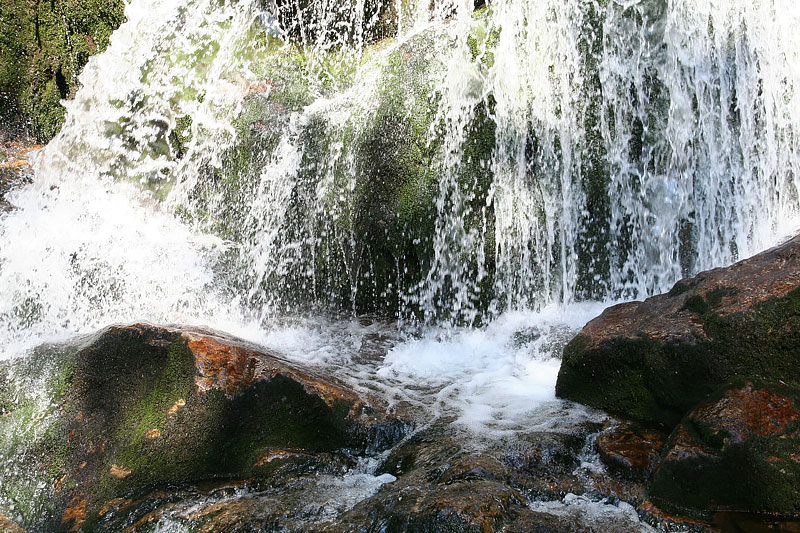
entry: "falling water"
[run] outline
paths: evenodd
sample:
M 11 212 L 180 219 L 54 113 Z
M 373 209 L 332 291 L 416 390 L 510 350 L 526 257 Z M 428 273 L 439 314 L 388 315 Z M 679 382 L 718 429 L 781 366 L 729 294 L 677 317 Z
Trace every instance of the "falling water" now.
M 111 323 L 139 320 L 204 324 L 267 343 L 281 318 L 373 314 L 398 320 L 400 337 L 376 375 L 390 381 L 430 376 L 416 333 L 447 340 L 454 351 L 475 352 L 462 374 L 474 377 L 498 362 L 508 375 L 529 376 L 503 323 L 526 329 L 515 316 L 554 329 L 553 312 L 574 331 L 577 303 L 639 298 L 664 290 L 682 276 L 735 261 L 771 245 L 797 226 L 800 153 L 800 35 L 800 11 L 789 1 L 578 0 L 540 1 L 496 0 L 475 11 L 473 1 L 307 3 L 134 0 L 126 8 L 127 21 L 113 36 L 110 48 L 87 65 L 63 130 L 38 157 L 33 183 L 8 196 L 15 209 L 0 216 L 0 340 L 4 357 L 14 356 L 39 343 L 92 331 Z M 548 376 L 557 354 L 536 348 Z M 464 326 L 495 340 L 491 348 L 469 340 L 474 332 Z M 552 375 L 542 387 L 552 397 Z M 465 399 L 464 386 L 451 398 Z M 473 399 L 489 392 L 477 386 Z

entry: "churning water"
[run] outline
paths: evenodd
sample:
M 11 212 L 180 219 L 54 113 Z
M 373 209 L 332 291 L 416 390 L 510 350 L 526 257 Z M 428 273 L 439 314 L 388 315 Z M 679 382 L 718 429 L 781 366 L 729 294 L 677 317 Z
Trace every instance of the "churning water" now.
M 88 63 L 63 130 L 37 158 L 33 183 L 9 195 L 15 209 L 0 216 L 0 357 L 15 357 L 38 344 L 96 330 L 110 323 L 138 321 L 208 325 L 272 347 L 309 364 L 325 365 L 355 384 L 479 430 L 505 434 L 524 424 L 554 425 L 559 415 L 545 407 L 532 417 L 533 407 L 552 405 L 560 347 L 607 302 L 662 292 L 682 276 L 742 258 L 767 247 L 795 229 L 800 202 L 800 11 L 792 0 L 496 0 L 476 12 L 472 1 L 313 2 L 299 12 L 283 2 L 196 0 L 132 0 L 108 50 Z M 392 317 L 390 321 L 348 318 L 354 315 Z

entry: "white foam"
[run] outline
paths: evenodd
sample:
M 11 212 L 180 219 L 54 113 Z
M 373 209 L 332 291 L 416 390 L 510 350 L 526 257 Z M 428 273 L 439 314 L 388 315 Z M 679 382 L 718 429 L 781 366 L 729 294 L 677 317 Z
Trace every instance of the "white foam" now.
M 572 517 L 584 521 L 587 526 L 606 527 L 613 531 L 615 524 L 628 530 L 632 527 L 636 527 L 640 532 L 651 532 L 655 531 L 652 527 L 640 520 L 635 508 L 626 502 L 620 501 L 613 502 L 607 499 L 594 499 L 584 496 L 567 493 L 561 501 L 539 502 L 532 502 L 529 506 L 532 510 L 562 516 Z
M 551 305 L 539 312 L 515 312 L 506 314 L 482 329 L 465 329 L 446 336 L 432 330 L 422 338 L 408 341 L 392 348 L 375 375 L 390 382 L 436 390 L 436 413 L 456 415 L 458 423 L 476 431 L 490 431 L 497 435 L 507 433 L 526 425 L 532 412 L 544 404 L 555 400 L 555 384 L 560 364 L 561 347 L 589 320 L 598 314 L 605 305 L 596 303 L 565 306 Z
M 109 324 L 142 320 L 164 323 L 214 324 L 243 332 L 242 319 L 234 317 L 229 303 L 223 304 L 218 300 L 209 258 L 226 247 L 220 239 L 192 231 L 159 210 L 140 205 L 127 186 L 106 187 L 102 182 L 89 181 L 76 184 L 66 181 L 52 187 L 30 186 L 13 194 L 10 200 L 19 208 L 3 218 L 0 233 L 3 243 L 0 253 L 0 334 L 3 339 L 0 358 L 14 356 L 42 342 L 59 340 L 94 331 Z

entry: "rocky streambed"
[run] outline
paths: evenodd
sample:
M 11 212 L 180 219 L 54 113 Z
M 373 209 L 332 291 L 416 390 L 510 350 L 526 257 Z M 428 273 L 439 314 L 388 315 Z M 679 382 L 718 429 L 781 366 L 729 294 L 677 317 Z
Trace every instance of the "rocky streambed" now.
M 156 531 L 168 528 L 189 531 L 640 531 L 654 527 L 695 531 L 796 531 L 800 524 L 800 399 L 797 370 L 797 294 L 800 277 L 800 237 L 750 259 L 679 282 L 669 294 L 607 309 L 567 345 L 557 387 L 558 395 L 609 411 L 621 419 L 600 416 L 564 427 L 522 432 L 510 438 L 464 438 L 446 415 L 433 420 L 346 383 L 325 372 L 219 332 L 185 327 L 138 324 L 112 327 L 66 344 L 41 346 L 29 356 L 0 364 L 0 509 L 6 530 L 53 531 Z

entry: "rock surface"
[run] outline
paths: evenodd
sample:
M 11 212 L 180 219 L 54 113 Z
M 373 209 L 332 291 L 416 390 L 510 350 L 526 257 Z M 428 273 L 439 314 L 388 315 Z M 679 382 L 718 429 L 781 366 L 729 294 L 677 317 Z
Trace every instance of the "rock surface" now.
M 33 531 L 148 532 L 162 527 L 204 532 L 229 531 L 346 532 L 356 531 L 489 532 L 642 531 L 637 512 L 651 521 L 703 532 L 718 515 L 702 512 L 695 522 L 661 512 L 648 499 L 678 516 L 697 503 L 676 500 L 674 486 L 704 488 L 692 469 L 698 464 L 675 449 L 698 449 L 711 481 L 742 455 L 732 449 L 752 450 L 745 463 L 785 469 L 795 468 L 799 417 L 795 388 L 782 392 L 753 385 L 720 396 L 722 408 L 712 403 L 693 414 L 689 445 L 677 432 L 648 492 L 645 481 L 664 439 L 658 432 L 634 426 L 584 421 L 552 431 L 521 432 L 508 439 L 485 441 L 458 434 L 450 420 L 440 419 L 409 436 L 410 423 L 382 411 L 378 403 L 327 377 L 225 335 L 208 331 L 136 325 L 110 328 L 70 345 L 42 347 L 29 357 L 0 365 L 0 520 Z M 766 524 L 764 517 L 726 513 L 725 523 Z M 794 477 L 774 486 L 788 502 Z M 607 472 L 598 466 L 594 448 L 610 467 Z M 711 429 L 698 438 L 700 420 Z M 745 466 L 736 464 L 738 474 L 749 480 Z M 733 506 L 708 506 L 711 511 L 729 511 Z
M 12 206 L 6 199 L 6 195 L 13 189 L 30 180 L 32 175 L 31 160 L 32 155 L 42 147 L 29 139 L 12 141 L 0 140 L 0 213 L 10 210 Z
M 678 512 L 746 511 L 800 515 L 800 388 L 787 386 L 781 383 L 757 384 L 748 382 L 725 389 L 718 397 L 695 408 L 672 433 L 665 453 L 654 473 L 648 491 L 651 500 L 660 507 Z
M 678 282 L 670 292 L 639 302 L 626 303 L 609 308 L 589 323 L 566 347 L 556 389 L 557 395 L 631 418 L 663 425 L 671 430 L 692 407 L 707 399 L 712 392 L 737 378 L 800 381 L 800 240 L 798 236 L 781 245 L 729 267 L 712 270 Z
M 115 499 L 101 511 L 98 531 L 143 531 L 157 523 L 204 532 L 229 531 L 353 532 L 358 531 L 461 532 L 493 532 L 640 531 L 633 506 L 618 502 L 621 498 L 636 504 L 644 500 L 643 486 L 635 482 L 617 483 L 611 475 L 580 469 L 578 456 L 591 434 L 599 428 L 593 423 L 567 434 L 532 433 L 510 441 L 497 441 L 485 448 L 465 447 L 465 440 L 456 434 L 446 421 L 438 422 L 412 436 L 394 448 L 371 475 L 360 479 L 352 471 L 335 482 L 337 462 L 281 453 L 280 475 L 265 478 L 244 493 L 239 485 L 229 482 L 181 491 L 157 491 L 142 497 Z M 359 499 L 348 501 L 343 479 L 351 489 L 359 483 L 367 483 Z M 606 505 L 602 513 L 589 516 L 579 504 L 584 501 L 592 505 Z M 531 499 L 549 502 L 536 511 L 528 507 Z M 339 464 L 339 475 L 353 465 Z
M 667 439 L 667 435 L 660 431 L 627 424 L 622 424 L 609 431 L 601 434 L 595 439 L 595 447 L 601 459 L 607 468 L 628 478 L 646 481 L 659 460 L 661 451 Z
M 205 331 L 136 325 L 110 328 L 78 346 L 46 346 L 27 358 L 0 365 L 0 511 L 24 527 L 51 531 L 93 529 L 106 505 L 116 497 L 211 480 L 267 480 L 289 463 L 300 469 L 345 471 L 358 455 L 371 455 L 394 444 L 410 428 L 406 422 L 386 415 L 346 386 L 229 337 Z
M 73 97 L 79 85 L 78 76 L 90 57 L 102 51 L 107 47 L 111 33 L 123 22 L 125 2 L 121 0 L 52 0 L 48 2 L 32 2 L 25 0 L 4 0 L 0 6 L 0 128 L 7 127 L 29 132 L 40 141 L 47 142 L 59 131 L 66 111 L 59 101 Z

